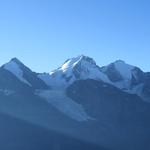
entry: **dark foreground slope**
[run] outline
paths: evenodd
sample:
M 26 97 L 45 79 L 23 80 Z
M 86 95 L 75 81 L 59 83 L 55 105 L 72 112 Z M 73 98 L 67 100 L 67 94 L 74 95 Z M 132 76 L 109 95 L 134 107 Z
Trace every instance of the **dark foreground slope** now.
M 53 131 L 50 131 L 43 128 L 26 122 L 9 116 L 4 114 L 0 113 L 0 149 L 3 150 L 105 150 L 101 148 L 88 143 L 65 136 L 60 134 Z
M 83 105 L 86 111 L 91 116 L 92 116 L 95 121 L 96 125 L 93 125 L 93 130 L 97 129 L 96 130 L 99 136 L 99 144 L 101 139 L 104 140 L 103 144 L 115 150 L 137 150 L 150 149 L 150 141 L 149 143 L 150 137 L 150 103 L 145 102 L 139 97 L 137 95 L 126 93 L 110 85 L 100 81 L 92 80 L 84 80 L 82 81 L 78 81 L 72 84 L 67 90 L 67 95 L 75 101 Z

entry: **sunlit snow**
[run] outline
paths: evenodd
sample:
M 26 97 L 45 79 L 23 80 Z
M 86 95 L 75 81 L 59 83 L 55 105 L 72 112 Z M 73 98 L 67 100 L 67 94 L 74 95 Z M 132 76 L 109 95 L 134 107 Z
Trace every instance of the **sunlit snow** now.
M 64 88 L 64 87 L 69 85 L 75 81 L 78 80 L 83 80 L 90 79 L 101 80 L 107 83 L 110 83 L 110 81 L 108 78 L 100 69 L 96 64 L 96 63 L 93 59 L 86 56 L 80 55 L 82 56 L 80 56 L 73 58 L 67 60 L 62 66 L 55 70 L 51 72 L 49 73 L 51 74 L 39 74 L 38 77 L 43 80 L 46 84 L 55 88 L 55 87 Z M 80 75 L 79 76 L 77 79 L 76 74 Z
M 25 79 L 24 79 L 23 75 L 23 71 L 22 71 L 17 63 L 13 61 L 10 62 L 4 65 L 4 68 L 10 72 L 14 75 L 21 81 L 29 85 L 30 86 L 32 85 Z

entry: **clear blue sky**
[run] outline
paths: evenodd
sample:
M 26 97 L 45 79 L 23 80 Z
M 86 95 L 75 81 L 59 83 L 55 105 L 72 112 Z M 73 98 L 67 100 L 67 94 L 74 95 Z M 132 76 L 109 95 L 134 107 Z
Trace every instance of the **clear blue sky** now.
M 47 72 L 55 68 L 56 68 L 68 58 L 82 54 L 84 54 L 94 58 L 99 66 L 107 64 L 118 59 L 122 59 L 129 63 L 139 66 L 146 71 L 150 71 L 150 0 L 0 0 L 0 64 L 3 64 L 13 57 L 17 57 L 32 69 L 39 72 Z

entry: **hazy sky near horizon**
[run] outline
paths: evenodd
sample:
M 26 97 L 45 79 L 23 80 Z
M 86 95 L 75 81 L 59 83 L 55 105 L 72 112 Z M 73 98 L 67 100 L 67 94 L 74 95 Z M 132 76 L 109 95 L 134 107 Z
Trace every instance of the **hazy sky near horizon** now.
M 87 55 L 95 59 L 98 65 L 102 66 L 118 59 L 124 60 L 128 63 L 139 66 L 145 71 L 150 71 L 150 0 L 0 0 L 0 65 L 7 62 L 13 57 L 17 57 L 32 69 L 32 70 L 40 72 L 48 72 L 60 66 L 66 59 L 82 54 Z

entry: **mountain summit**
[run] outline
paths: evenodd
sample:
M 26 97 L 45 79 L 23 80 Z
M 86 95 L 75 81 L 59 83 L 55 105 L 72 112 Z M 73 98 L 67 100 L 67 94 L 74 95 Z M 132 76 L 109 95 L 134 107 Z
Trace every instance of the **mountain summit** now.
M 100 66 L 97 66 L 95 61 L 91 58 L 83 55 L 77 57 L 69 59 L 66 61 L 65 62 L 62 66 L 50 73 L 53 76 L 63 76 L 63 77 L 66 81 L 67 82 L 72 82 L 76 80 L 83 79 L 89 79 L 87 78 L 94 79 L 100 79 L 104 80 L 108 82 L 108 80 L 106 76 L 102 73 L 99 67 Z
M 36 73 L 31 70 L 26 66 L 18 59 L 16 58 L 11 59 L 8 63 L 7 63 L 2 66 L 1 69 L 5 70 L 5 73 L 7 70 L 7 74 L 11 74 L 12 75 L 18 80 L 22 83 L 24 83 L 31 88 L 35 89 L 35 88 L 39 89 L 37 88 L 48 88 L 48 87 L 42 80 L 37 77 L 37 73 Z
M 51 72 L 50 73 L 49 77 L 48 78 L 48 74 L 40 74 L 39 77 L 48 83 L 62 87 L 69 85 L 75 81 L 78 80 L 92 79 L 105 81 L 105 82 L 109 83 L 110 82 L 108 78 L 100 69 L 100 68 L 93 59 L 87 56 L 81 55 L 76 57 L 66 60 L 58 69 L 57 69 Z
M 119 60 L 115 61 L 115 62 L 108 65 L 109 66 L 102 67 L 102 71 L 108 75 L 110 79 L 110 80 L 114 82 L 114 81 L 125 80 L 131 80 L 132 76 L 132 71 L 135 67 L 128 64 L 121 60 Z M 111 76 L 114 75 L 114 78 Z

